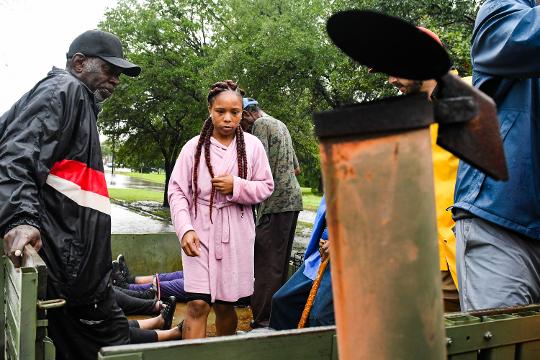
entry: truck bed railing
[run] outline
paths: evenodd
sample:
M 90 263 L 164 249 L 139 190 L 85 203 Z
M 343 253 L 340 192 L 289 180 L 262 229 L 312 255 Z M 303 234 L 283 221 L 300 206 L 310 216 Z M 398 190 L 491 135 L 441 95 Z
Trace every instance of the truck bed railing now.
M 310 359 L 321 360 L 339 360 L 335 326 L 325 327 L 273 332 L 185 341 L 177 341 L 157 344 L 129 345 L 103 348 L 98 356 L 100 360 L 120 359 L 125 360 L 146 359 L 187 358 L 194 360 L 217 358 L 224 360 L 258 360 L 275 359 L 298 360 Z M 523 307 L 491 310 L 471 313 L 453 313 L 445 315 L 448 360 L 540 360 L 540 306 L 532 305 Z M 360 342 L 357 346 L 363 346 Z
M 47 336 L 46 329 L 47 325 L 46 312 L 46 307 L 62 305 L 62 301 L 45 301 L 46 295 L 46 285 L 47 273 L 45 264 L 34 249 L 30 246 L 26 246 L 23 253 L 21 268 L 16 268 L 10 259 L 5 256 L 2 257 L 2 271 L 0 271 L 0 280 L 3 289 L 0 293 L 0 326 L 5 330 L 0 333 L 1 359 L 28 360 L 52 360 L 56 357 L 53 343 Z
M 205 339 L 107 347 L 101 349 L 98 358 L 102 360 L 166 359 L 171 358 L 197 360 L 216 358 L 226 360 L 306 359 L 337 360 L 338 356 L 335 326 L 317 328 L 210 338 Z M 2 257 L 2 268 L 0 280 L 3 289 L 0 293 L 0 326 L 5 331 L 0 331 L 0 359 L 49 360 L 55 359 L 55 348 L 47 333 L 46 309 L 63 305 L 57 300 L 46 300 L 46 288 L 47 274 L 45 264 L 32 247 L 26 246 L 21 268 L 17 270 L 7 257 Z M 504 309 L 491 309 L 466 313 L 451 313 L 445 315 L 447 359 L 453 360 L 540 360 L 540 304 Z M 158 241 L 159 235 L 147 234 L 128 239 L 125 235 L 119 239 L 127 243 L 135 242 L 158 248 L 163 247 L 152 243 L 164 241 L 172 248 L 178 245 L 170 234 Z M 146 253 L 133 252 L 130 258 Z M 161 269 L 165 264 L 152 264 Z M 140 259 L 133 262 L 144 265 Z M 124 250 L 118 245 L 118 251 Z

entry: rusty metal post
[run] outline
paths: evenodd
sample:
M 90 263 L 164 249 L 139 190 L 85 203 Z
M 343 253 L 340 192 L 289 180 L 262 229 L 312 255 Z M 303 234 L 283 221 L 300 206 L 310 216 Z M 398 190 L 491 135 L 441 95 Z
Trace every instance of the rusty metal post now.
M 327 219 L 332 245 L 331 255 L 333 288 L 338 340 L 339 356 L 341 360 L 364 359 L 423 359 L 436 360 L 445 358 L 444 330 L 441 285 L 439 272 L 435 207 L 430 138 L 427 126 L 432 120 L 432 108 L 424 95 L 410 97 L 392 98 L 315 115 L 316 132 L 320 139 L 321 160 L 327 203 Z

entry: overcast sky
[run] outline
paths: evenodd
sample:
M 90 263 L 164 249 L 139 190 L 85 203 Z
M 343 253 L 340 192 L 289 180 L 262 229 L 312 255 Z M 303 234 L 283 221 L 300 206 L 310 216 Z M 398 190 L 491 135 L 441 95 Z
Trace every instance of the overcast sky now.
M 18 98 L 33 87 L 36 82 L 43 78 L 53 65 L 64 69 L 66 59 L 65 55 L 72 40 L 81 33 L 89 29 L 95 29 L 107 8 L 114 7 L 117 0 L 0 0 L 0 115 L 7 111 Z

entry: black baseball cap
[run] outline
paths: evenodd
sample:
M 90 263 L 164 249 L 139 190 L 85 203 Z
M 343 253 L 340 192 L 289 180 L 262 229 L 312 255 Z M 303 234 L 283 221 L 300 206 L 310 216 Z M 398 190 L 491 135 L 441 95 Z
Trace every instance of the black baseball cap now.
M 74 39 L 69 48 L 67 55 L 68 59 L 77 53 L 81 53 L 87 56 L 93 56 L 98 57 L 109 63 L 122 69 L 122 73 L 132 77 L 138 76 L 141 71 L 140 67 L 124 59 L 123 50 L 122 45 L 118 37 L 111 33 L 99 30 L 88 30 Z

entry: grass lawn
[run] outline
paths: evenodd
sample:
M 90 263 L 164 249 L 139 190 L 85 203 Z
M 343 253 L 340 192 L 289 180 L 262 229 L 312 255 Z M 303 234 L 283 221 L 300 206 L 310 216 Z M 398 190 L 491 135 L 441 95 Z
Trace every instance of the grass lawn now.
M 158 174 L 156 173 L 148 173 L 126 172 L 116 172 L 119 174 L 131 177 L 148 181 L 156 183 L 163 184 L 165 183 L 165 173 Z
M 321 195 L 317 195 L 312 193 L 311 188 L 307 188 L 303 187 L 301 188 L 302 192 L 303 204 L 305 210 L 307 210 L 316 211 L 319 206 L 322 197 Z
M 163 192 L 159 191 L 142 189 L 121 189 L 111 188 L 113 189 L 108 189 L 110 197 L 114 199 L 128 202 L 143 201 L 152 201 L 163 202 Z

